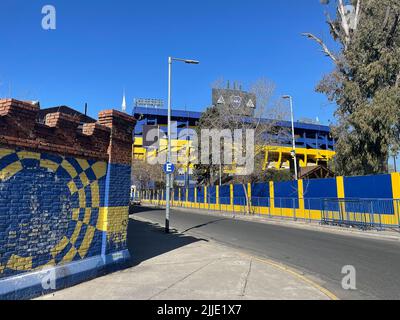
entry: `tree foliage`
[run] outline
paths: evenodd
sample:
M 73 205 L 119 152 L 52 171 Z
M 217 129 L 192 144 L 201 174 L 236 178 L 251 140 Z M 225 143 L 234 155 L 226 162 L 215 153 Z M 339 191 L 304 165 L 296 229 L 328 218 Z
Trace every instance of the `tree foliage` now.
M 331 1 L 320 1 L 327 5 L 337 9 L 335 18 L 331 19 L 330 14 L 326 13 L 327 21 L 331 35 L 339 46 L 339 53 L 332 52 L 321 39 L 310 33 L 303 34 L 316 41 L 321 47 L 325 55 L 331 58 L 335 65 L 334 71 L 323 78 L 317 87 L 318 92 L 326 94 L 329 100 L 336 103 L 338 107 L 335 113 L 337 121 L 332 131 L 337 142 L 336 147 L 337 155 L 335 159 L 335 167 L 338 174 L 347 175 L 357 175 L 387 173 L 389 154 L 399 152 L 400 108 L 400 35 L 399 31 L 400 15 L 400 0 L 352 0 L 347 2 L 343 0 Z

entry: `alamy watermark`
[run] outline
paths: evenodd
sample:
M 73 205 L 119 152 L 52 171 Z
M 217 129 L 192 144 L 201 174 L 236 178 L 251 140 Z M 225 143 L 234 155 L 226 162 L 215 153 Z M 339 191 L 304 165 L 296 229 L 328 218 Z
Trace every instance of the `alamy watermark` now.
M 56 12 L 56 8 L 52 5 L 44 5 L 42 9 L 42 14 L 44 15 L 41 22 L 41 25 L 44 30 L 56 30 L 57 25 Z
M 354 266 L 350 265 L 347 265 L 343 267 L 341 273 L 346 276 L 342 279 L 342 288 L 345 290 L 357 290 L 356 281 L 356 269 Z
M 249 175 L 254 172 L 255 150 L 255 130 L 251 129 L 238 129 L 234 130 L 226 129 L 201 129 L 199 138 L 197 131 L 190 129 L 181 130 L 178 135 L 177 123 L 172 123 L 171 136 L 171 141 L 191 141 L 183 146 L 179 146 L 173 145 L 171 149 L 171 163 L 183 165 L 190 159 L 191 164 L 216 165 L 233 166 L 235 175 Z M 148 163 L 153 165 L 158 164 L 165 164 L 167 160 L 167 148 L 160 145 L 160 140 L 163 139 L 163 135 L 158 128 L 153 128 L 144 135 L 144 143 L 148 145 L 153 152 L 148 154 L 147 159 Z
M 42 270 L 41 279 L 41 283 L 43 290 L 47 291 L 48 290 L 56 290 L 56 272 L 54 268 L 46 268 Z

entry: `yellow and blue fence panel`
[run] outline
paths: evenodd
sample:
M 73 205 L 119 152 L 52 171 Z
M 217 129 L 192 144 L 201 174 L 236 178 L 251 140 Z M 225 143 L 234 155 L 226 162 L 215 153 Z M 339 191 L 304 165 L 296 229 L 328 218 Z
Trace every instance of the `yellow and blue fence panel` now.
M 392 227 L 399 227 L 400 183 L 400 173 L 395 173 L 387 175 L 365 176 L 359 177 L 340 177 L 328 179 L 304 180 L 295 181 L 260 183 L 250 185 L 230 185 L 190 188 L 192 189 L 176 189 L 173 193 L 181 195 L 174 197 L 173 206 L 222 211 L 249 213 L 283 218 L 316 221 L 350 222 Z M 152 191 L 145 194 L 143 203 L 166 205 L 161 201 L 155 196 L 156 192 Z

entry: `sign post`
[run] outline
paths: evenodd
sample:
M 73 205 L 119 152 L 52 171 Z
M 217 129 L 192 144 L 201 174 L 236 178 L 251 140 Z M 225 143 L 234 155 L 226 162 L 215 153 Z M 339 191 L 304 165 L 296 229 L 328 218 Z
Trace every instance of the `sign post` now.
M 167 177 L 167 187 L 166 202 L 167 200 L 166 206 L 167 208 L 166 213 L 165 232 L 168 233 L 169 233 L 170 218 L 170 193 L 171 175 L 175 172 L 175 168 L 174 164 L 168 162 L 164 165 L 163 170 Z

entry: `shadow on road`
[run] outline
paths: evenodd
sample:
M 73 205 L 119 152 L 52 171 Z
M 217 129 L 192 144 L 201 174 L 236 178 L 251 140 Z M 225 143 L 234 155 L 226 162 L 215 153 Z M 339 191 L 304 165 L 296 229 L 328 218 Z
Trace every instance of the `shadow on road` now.
M 185 230 L 185 231 L 182 232 L 182 234 L 185 234 L 190 231 L 195 229 L 199 229 L 212 224 L 219 222 L 229 220 L 227 219 L 219 219 L 217 220 L 213 220 L 206 223 L 201 224 L 190 228 Z
M 156 207 L 152 207 L 134 206 L 130 206 L 129 209 L 129 214 L 132 215 L 136 214 L 141 213 L 152 211 L 156 211 L 161 209 Z
M 165 233 L 164 229 L 157 225 L 151 223 L 140 221 L 134 218 L 130 218 L 128 229 L 128 247 L 132 258 L 131 262 L 133 266 L 140 264 L 142 262 L 190 244 L 201 241 L 208 241 L 206 240 L 180 234 L 173 231 L 169 234 Z M 143 212 L 142 208 L 139 209 Z

